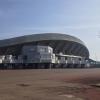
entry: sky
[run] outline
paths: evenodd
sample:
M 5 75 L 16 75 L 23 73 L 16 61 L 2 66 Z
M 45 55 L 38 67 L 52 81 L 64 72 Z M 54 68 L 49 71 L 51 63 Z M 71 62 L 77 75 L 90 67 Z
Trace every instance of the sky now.
M 100 39 L 100 0 L 0 0 L 0 40 L 8 38 L 10 38 L 18 36 L 33 34 L 38 33 L 51 33 L 49 32 L 63 33 L 71 35 L 77 37 L 83 41 L 86 45 L 89 50 L 90 54 L 90 58 L 94 59 L 95 60 L 99 60 L 100 62 L 100 45 L 99 47 Z

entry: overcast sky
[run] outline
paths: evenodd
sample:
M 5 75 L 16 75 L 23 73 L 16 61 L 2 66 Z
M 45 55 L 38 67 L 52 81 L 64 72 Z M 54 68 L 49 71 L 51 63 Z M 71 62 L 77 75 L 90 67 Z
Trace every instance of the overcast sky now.
M 75 36 L 81 39 L 85 43 L 88 48 L 90 52 L 90 58 L 92 58 L 96 60 L 100 60 L 100 44 L 99 46 L 100 40 L 100 0 L 0 0 L 0 39 L 10 38 L 12 37 L 25 35 L 37 33 L 50 32 L 54 32 L 63 33 Z

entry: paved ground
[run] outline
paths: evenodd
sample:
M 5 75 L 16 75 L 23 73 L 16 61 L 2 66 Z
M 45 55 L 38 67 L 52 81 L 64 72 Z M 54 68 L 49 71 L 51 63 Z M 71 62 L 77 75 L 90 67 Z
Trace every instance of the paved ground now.
M 32 70 L 0 70 L 0 100 L 100 100 L 100 88 L 98 87 L 93 86 L 93 84 L 95 84 L 100 83 L 100 69 L 40 69 L 34 70 L 34 69 Z

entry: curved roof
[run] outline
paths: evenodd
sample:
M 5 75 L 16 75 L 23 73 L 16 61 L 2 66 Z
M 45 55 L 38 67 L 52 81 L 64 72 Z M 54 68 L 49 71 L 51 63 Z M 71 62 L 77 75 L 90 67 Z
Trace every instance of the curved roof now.
M 38 41 L 47 40 L 62 40 L 76 42 L 85 46 L 85 44 L 79 39 L 73 36 L 68 35 L 64 34 L 56 33 L 44 33 L 42 34 L 35 34 L 22 36 L 9 39 L 0 40 L 0 47 L 4 47 L 16 45 L 21 44 L 29 43 Z
M 89 55 L 89 52 L 87 48 L 83 42 L 79 39 L 73 36 L 68 35 L 64 34 L 56 33 L 44 33 L 42 34 L 37 34 L 22 36 L 9 39 L 1 40 L 0 41 L 0 52 L 1 56 L 3 54 L 20 54 L 21 50 L 22 47 L 24 47 L 22 46 L 27 44 L 40 45 L 47 45 L 52 47 L 54 51 L 54 53 L 64 52 L 62 53 L 65 54 L 73 55 L 87 57 L 88 59 Z

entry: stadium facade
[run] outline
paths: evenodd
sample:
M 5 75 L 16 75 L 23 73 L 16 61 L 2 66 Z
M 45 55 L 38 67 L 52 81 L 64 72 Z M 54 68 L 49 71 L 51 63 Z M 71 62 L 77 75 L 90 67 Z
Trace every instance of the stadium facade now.
M 7 68 L 8 69 L 13 68 L 11 69 L 22 68 L 71 68 L 76 67 L 74 68 L 84 67 L 88 67 L 89 65 L 89 52 L 87 48 L 83 42 L 79 39 L 75 37 L 69 35 L 57 33 L 44 33 L 42 34 L 37 34 L 29 35 L 18 37 L 12 38 L 10 39 L 0 40 L 0 68 L 3 69 Z

